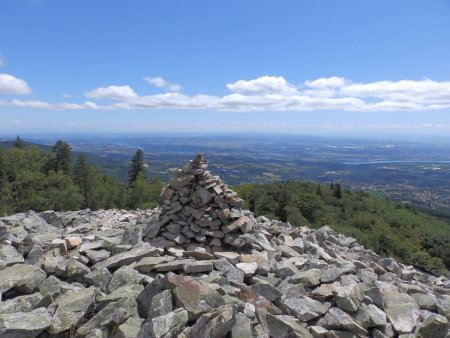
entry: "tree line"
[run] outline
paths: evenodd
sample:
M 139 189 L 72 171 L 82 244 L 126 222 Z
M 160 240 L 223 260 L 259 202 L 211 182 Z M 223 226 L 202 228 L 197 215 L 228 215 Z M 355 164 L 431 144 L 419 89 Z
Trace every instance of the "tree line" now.
M 81 154 L 73 161 L 71 148 L 67 143 L 61 140 L 57 141 L 49 152 L 43 151 L 35 146 L 25 143 L 18 137 L 10 148 L 0 148 L 0 215 L 32 210 L 38 211 L 49 210 L 62 211 L 86 208 L 93 210 L 115 208 L 149 208 L 157 206 L 159 202 L 159 194 L 163 184 L 155 179 L 148 180 L 144 154 L 141 148 L 137 150 L 130 162 L 128 174 L 129 178 L 127 182 L 120 182 L 115 175 L 102 172 L 100 168 L 89 163 L 85 155 Z

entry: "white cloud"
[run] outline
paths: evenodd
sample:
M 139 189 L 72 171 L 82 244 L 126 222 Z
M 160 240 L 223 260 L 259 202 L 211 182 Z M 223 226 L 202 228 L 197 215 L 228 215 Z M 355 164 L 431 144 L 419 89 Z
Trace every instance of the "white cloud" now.
M 335 76 L 333 77 L 325 78 L 321 78 L 311 81 L 305 81 L 305 85 L 308 87 L 313 88 L 323 89 L 328 88 L 338 88 L 343 87 L 346 83 L 347 82 L 344 78 Z
M 98 88 L 86 93 L 87 97 L 95 99 L 111 100 L 111 104 L 97 104 L 92 102 L 76 103 L 48 103 L 37 100 L 25 101 L 18 100 L 0 101 L 0 105 L 5 105 L 46 109 L 63 110 L 87 109 L 92 110 L 127 110 L 150 109 L 186 109 L 247 112 L 256 111 L 317 111 L 321 110 L 367 112 L 384 111 L 418 111 L 442 109 L 450 109 L 450 81 L 439 82 L 428 79 L 420 80 L 382 81 L 364 83 L 358 83 L 339 77 L 320 78 L 315 80 L 305 81 L 301 87 L 296 87 L 280 76 L 264 76 L 251 80 L 240 80 L 226 85 L 229 92 L 221 96 L 204 94 L 188 95 L 171 89 L 170 86 L 178 86 L 169 83 L 161 77 L 144 78 L 155 87 L 166 89 L 165 93 L 139 96 L 130 86 L 111 86 Z
M 154 86 L 158 88 L 162 88 L 170 92 L 181 92 L 183 88 L 178 84 L 174 84 L 170 83 L 161 77 L 157 76 L 159 77 L 145 77 L 143 80 Z
M 24 80 L 20 79 L 8 74 L 0 74 L 0 93 L 11 94 L 15 94 L 19 95 L 26 94 L 30 94 L 31 90 L 27 83 Z
M 86 93 L 86 97 L 90 98 L 99 99 L 126 100 L 133 99 L 139 97 L 130 86 L 126 85 L 124 86 L 114 86 L 102 87 L 98 88 Z
M 282 77 L 267 76 L 263 76 L 256 79 L 250 80 L 239 80 L 234 83 L 227 84 L 227 88 L 233 93 L 243 94 L 258 95 L 272 94 L 287 95 L 295 95 L 299 93 L 296 87 L 289 83 Z

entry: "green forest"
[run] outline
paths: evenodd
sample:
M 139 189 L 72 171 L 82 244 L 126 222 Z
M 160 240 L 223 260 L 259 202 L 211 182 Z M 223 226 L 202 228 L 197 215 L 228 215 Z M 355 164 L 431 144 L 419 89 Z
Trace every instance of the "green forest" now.
M 79 155 L 76 159 L 72 159 L 72 152 L 70 146 L 63 141 L 56 142 L 51 151 L 44 151 L 35 146 L 28 145 L 18 138 L 10 148 L 0 148 L 0 215 L 21 212 L 29 210 L 41 211 L 46 210 L 64 211 L 88 208 L 92 210 L 116 208 L 126 208 L 131 209 L 156 207 L 159 203 L 159 195 L 163 184 L 156 180 L 147 178 L 143 152 L 139 149 L 130 161 L 129 170 L 129 178 L 127 182 L 120 182 L 115 175 L 102 172 L 101 168 L 91 165 L 84 155 Z
M 338 182 L 327 185 L 321 185 L 309 182 L 280 182 L 265 184 L 244 184 L 234 188 L 246 203 L 246 207 L 257 215 L 289 222 L 294 226 L 308 226 L 313 228 L 328 225 L 339 232 L 356 238 L 361 244 L 384 256 L 392 256 L 407 264 L 411 264 L 435 274 L 447 274 L 450 267 L 450 224 L 446 221 L 417 210 L 406 204 L 398 204 L 360 191 L 354 192 L 344 189 Z M 144 153 L 139 148 L 129 162 L 128 181 L 122 182 L 113 174 L 104 173 L 100 168 L 89 163 L 83 154 L 74 159 L 69 145 L 63 141 L 57 141 L 50 151 L 41 150 L 37 147 L 28 145 L 17 138 L 11 147 L 0 148 L 0 215 L 9 214 L 31 210 L 40 211 L 49 210 L 62 211 L 88 208 L 92 210 L 116 208 L 134 209 L 153 208 L 161 203 L 160 194 L 163 183 L 154 178 L 147 177 L 148 165 L 144 161 Z

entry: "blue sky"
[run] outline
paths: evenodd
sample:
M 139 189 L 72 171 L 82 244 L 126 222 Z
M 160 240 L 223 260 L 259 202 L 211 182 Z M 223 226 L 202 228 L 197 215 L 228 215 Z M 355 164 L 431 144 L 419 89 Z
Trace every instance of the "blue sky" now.
M 278 132 L 306 134 L 383 135 L 450 135 L 450 2 L 446 0 L 419 1 L 415 0 L 339 1 L 331 0 L 297 1 L 234 0 L 224 1 L 171 1 L 14 0 L 0 2 L 0 134 L 9 134 L 98 132 L 213 131 Z

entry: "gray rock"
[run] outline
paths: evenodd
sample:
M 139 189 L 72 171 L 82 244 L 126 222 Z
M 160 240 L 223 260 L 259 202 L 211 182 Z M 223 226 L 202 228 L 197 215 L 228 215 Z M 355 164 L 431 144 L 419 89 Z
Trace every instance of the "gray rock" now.
M 151 319 L 150 332 L 152 337 L 158 338 L 163 337 L 175 337 L 181 332 L 188 321 L 188 312 L 183 309 L 178 309 L 173 312 L 171 312 L 165 315 L 157 317 Z
M 432 294 L 414 293 L 410 295 L 416 300 L 416 301 L 420 309 L 422 309 L 431 311 L 435 311 L 436 309 L 436 297 Z
M 224 304 L 222 297 L 210 284 L 204 282 L 200 279 L 186 276 L 182 276 L 171 274 L 167 274 L 166 277 L 168 285 L 173 289 L 173 293 L 177 306 L 186 309 L 189 315 L 189 320 L 194 320 L 200 317 L 202 314 L 207 312 Z
M 10 314 L 20 312 L 29 312 L 35 309 L 39 305 L 43 298 L 43 296 L 38 292 L 28 295 L 20 296 L 0 302 L 0 314 Z
M 119 326 L 116 334 L 114 338 L 136 338 L 139 333 L 143 320 L 140 318 L 135 316 L 127 319 L 124 323 Z
M 386 313 L 389 320 L 397 333 L 411 333 L 418 322 L 418 312 L 419 308 L 414 298 L 404 293 L 399 292 L 398 288 L 388 283 L 377 281 L 375 284 L 379 290 L 382 301 L 382 305 L 385 313 Z
M 167 289 L 166 281 L 164 275 L 157 275 L 152 282 L 147 285 L 144 290 L 140 293 L 136 299 L 138 307 L 138 313 L 141 318 L 148 318 L 149 312 L 151 307 L 151 303 L 154 296 L 162 292 Z
M 229 332 L 231 331 L 235 321 L 235 317 L 236 309 L 231 305 L 223 305 L 223 306 L 202 315 L 195 323 L 192 327 L 190 334 L 191 337 L 199 338 L 222 337 L 226 337 Z
M 56 309 L 49 331 L 50 334 L 58 334 L 68 330 L 72 327 L 80 323 L 83 318 L 94 309 L 96 292 L 94 287 L 86 289 L 82 289 L 74 291 L 70 291 L 58 298 L 51 306 Z
M 120 244 L 125 245 L 130 245 L 134 246 L 142 243 L 142 239 L 143 233 L 142 229 L 140 225 L 136 225 L 131 227 L 127 227 L 123 233 L 122 238 Z
M 107 288 L 109 292 L 111 292 L 119 288 L 128 284 L 139 284 L 144 280 L 145 276 L 141 274 L 137 271 L 130 267 L 126 266 L 123 266 L 114 272 L 110 281 Z
M 255 244 L 259 246 L 264 250 L 269 251 L 275 251 L 275 249 L 273 248 L 268 240 L 264 234 L 257 232 L 256 231 L 253 235 L 255 239 Z
M 107 259 L 93 266 L 97 268 L 100 267 L 105 267 L 109 269 L 117 268 L 124 265 L 128 265 L 145 257 L 156 256 L 158 253 L 158 249 L 148 244 L 143 244 L 142 246 L 131 249 L 131 250 L 114 255 Z
M 283 279 L 294 275 L 300 273 L 300 271 L 294 264 L 284 261 L 283 261 L 276 264 L 276 272 L 279 277 Z
M 66 258 L 60 254 L 59 249 L 54 249 L 50 251 L 49 251 L 44 254 L 44 260 L 42 266 L 42 268 L 46 273 L 51 274 L 55 273 L 55 270 L 58 264 L 62 261 L 66 260 Z
M 234 338 L 253 338 L 251 320 L 245 315 L 241 313 L 237 313 L 235 322 L 231 330 L 231 337 Z
M 85 265 L 79 262 L 74 259 L 69 259 L 67 266 L 65 270 L 65 277 L 72 279 L 75 279 L 82 280 L 83 276 L 87 275 L 90 271 L 90 269 Z
M 330 303 L 324 303 L 317 301 L 305 296 L 301 297 L 289 297 L 283 300 L 282 303 L 285 308 L 290 315 L 294 315 L 302 321 L 306 322 L 310 320 L 314 319 L 322 315 L 327 312 L 330 307 Z
M 322 322 L 323 326 L 328 329 L 347 330 L 360 335 L 367 335 L 369 332 L 356 322 L 354 321 L 352 317 L 343 311 L 338 308 L 332 307 L 328 311 L 324 317 Z
M 50 326 L 52 318 L 51 317 L 45 308 L 39 308 L 29 312 L 21 312 L 9 314 L 0 314 L 0 336 L 7 338 L 32 338 L 36 337 Z
M 107 287 L 110 282 L 112 278 L 112 275 L 107 268 L 103 267 L 99 267 L 101 268 L 95 268 L 93 269 L 87 274 L 83 277 L 85 283 L 90 286 L 94 286 L 99 288 L 104 291 L 106 291 Z
M 360 305 L 361 305 L 364 295 L 358 284 L 354 284 L 343 286 L 335 287 L 333 292 L 336 302 L 337 307 L 345 311 L 350 312 L 354 312 L 358 311 Z
M 60 280 L 52 275 L 42 282 L 38 287 L 39 292 L 44 296 L 50 296 L 53 300 L 69 291 L 76 291 L 84 288 L 83 286 L 79 286 L 67 283 Z
M 169 256 L 165 256 L 161 257 L 145 257 L 143 258 L 138 262 L 134 265 L 134 269 L 144 273 L 148 273 L 155 269 L 154 268 L 154 267 L 160 264 L 166 263 L 175 260 L 175 257 Z
M 355 317 L 355 321 L 365 328 L 383 327 L 387 324 L 386 315 L 381 309 L 372 304 L 368 305 L 363 305 L 359 309 Z
M 32 293 L 38 286 L 41 283 L 47 278 L 46 273 L 38 267 L 29 265 L 21 264 L 17 264 L 1 270 L 0 277 L 0 293 L 4 293 L 9 290 L 13 289 L 20 293 L 27 294 Z
M 87 250 L 86 249 L 85 254 L 91 264 L 95 264 L 100 262 L 110 257 L 111 253 L 103 249 L 101 250 Z
M 193 260 L 185 259 L 178 259 L 180 260 L 169 261 L 171 262 L 163 263 L 159 264 L 154 267 L 154 270 L 160 272 L 176 271 L 184 269 L 185 265 L 194 262 Z
M 39 244 L 33 244 L 33 245 L 27 255 L 25 261 L 26 264 L 30 265 L 34 265 L 40 268 L 41 268 L 42 265 L 44 261 L 44 252 L 41 245 Z
M 0 244 L 0 266 L 10 266 L 16 264 L 24 263 L 24 258 L 12 245 L 6 244 Z
M 185 273 L 192 273 L 209 272 L 213 270 L 213 263 L 210 261 L 196 261 L 192 262 L 185 263 L 183 268 Z
M 268 300 L 272 302 L 276 300 L 280 297 L 282 293 L 275 287 L 269 283 L 257 277 L 256 277 L 252 279 L 252 281 L 253 285 L 251 285 L 251 289 L 255 290 L 257 293 L 261 295 Z
M 416 332 L 416 337 L 421 338 L 443 338 L 448 336 L 450 329 L 449 321 L 443 316 L 433 314 L 426 319 L 418 328 Z
M 283 315 L 278 315 L 266 314 L 268 329 L 270 333 L 270 337 L 282 337 L 305 338 L 311 338 L 313 337 L 310 332 L 300 325 L 299 321 L 295 317 Z
M 314 286 L 320 284 L 321 269 L 311 269 L 309 270 L 303 271 L 296 274 L 291 277 L 291 283 L 300 283 L 304 285 L 305 287 L 309 287 Z
M 106 306 L 107 304 L 119 301 L 123 298 L 129 297 L 135 299 L 144 290 L 144 286 L 137 284 L 128 284 L 114 290 L 114 291 L 108 294 L 102 295 L 97 297 L 96 300 L 97 305 L 97 309 L 100 309 Z
M 335 267 L 337 268 L 333 268 L 323 269 L 321 272 L 321 274 L 320 279 L 322 283 L 329 283 L 334 281 L 338 279 L 342 274 L 346 273 L 346 269 Z
M 227 261 L 225 258 L 221 258 L 223 259 L 218 260 L 213 263 L 215 269 L 217 270 L 230 281 L 235 281 L 241 283 L 244 281 L 245 274 Z
M 162 316 L 166 315 L 173 311 L 173 299 L 171 290 L 166 290 L 156 295 L 152 298 L 148 313 L 148 317 L 150 318 Z
M 86 335 L 90 332 L 99 327 L 103 332 L 113 332 L 130 317 L 137 313 L 137 308 L 136 301 L 132 298 L 128 297 L 120 300 L 118 302 L 110 303 L 97 313 L 85 324 L 78 328 L 77 333 L 82 336 Z

